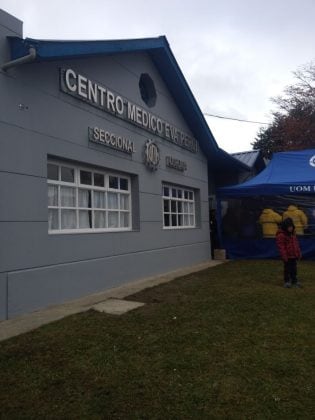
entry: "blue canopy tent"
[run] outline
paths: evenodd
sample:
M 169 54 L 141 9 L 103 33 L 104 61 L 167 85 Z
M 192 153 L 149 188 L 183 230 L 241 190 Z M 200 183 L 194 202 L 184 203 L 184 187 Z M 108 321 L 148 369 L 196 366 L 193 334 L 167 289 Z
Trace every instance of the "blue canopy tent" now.
M 295 215 L 302 212 L 306 217 L 307 223 L 300 232 L 299 238 L 304 258 L 315 259 L 315 149 L 275 153 L 268 166 L 255 177 L 241 184 L 221 188 L 217 190 L 218 204 L 218 219 L 221 244 L 226 250 L 229 258 L 275 258 L 279 256 L 275 244 L 274 233 L 267 235 L 264 231 L 264 220 L 261 212 L 267 209 L 274 212 L 282 218 L 287 216 L 288 207 L 295 208 Z M 276 217 L 274 223 L 280 223 Z

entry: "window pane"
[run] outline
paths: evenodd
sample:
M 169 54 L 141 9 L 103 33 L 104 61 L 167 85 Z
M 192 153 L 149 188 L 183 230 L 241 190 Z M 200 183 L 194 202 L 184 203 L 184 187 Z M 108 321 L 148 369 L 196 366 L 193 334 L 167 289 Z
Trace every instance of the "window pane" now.
M 177 205 L 178 209 L 178 213 L 182 213 L 183 209 L 182 211 L 182 202 L 180 201 L 178 201 Z
M 176 212 L 177 210 L 176 201 L 172 200 L 171 203 L 171 212 Z
M 184 193 L 184 198 L 187 199 L 188 199 L 188 191 L 185 190 Z
M 188 215 L 184 215 L 184 220 L 183 218 L 184 224 L 184 226 L 188 226 L 189 224 L 189 216 Z
M 80 183 L 86 185 L 91 185 L 92 183 L 92 173 L 87 171 L 82 171 L 81 169 L 80 174 Z
M 120 178 L 120 189 L 123 190 L 128 190 L 128 179 L 122 178 Z
M 169 188 L 168 187 L 164 187 L 163 190 L 163 195 L 167 197 L 169 196 Z
M 172 214 L 171 216 L 172 226 L 177 226 L 177 218 L 176 214 Z
M 109 188 L 111 188 L 118 189 L 118 177 L 109 176 Z
M 79 211 L 79 228 L 92 228 L 92 216 L 91 211 Z
M 193 203 L 188 203 L 189 205 L 189 213 L 193 213 L 194 209 L 194 207 Z
M 82 208 L 82 207 L 89 208 L 91 207 L 91 191 L 82 189 L 79 189 L 78 205 Z
M 75 229 L 76 227 L 76 211 L 74 210 L 62 210 L 61 213 L 61 229 Z
M 170 216 L 169 214 L 165 214 L 164 217 L 164 226 L 170 226 Z
M 129 214 L 127 211 L 126 213 L 122 212 L 120 214 L 120 227 L 124 228 L 129 227 Z
M 183 202 L 183 211 L 184 213 L 188 213 L 189 208 L 188 207 L 188 203 L 187 202 Z
M 58 206 L 58 186 L 52 185 L 48 185 L 48 206 Z
M 120 209 L 123 210 L 129 210 L 129 196 L 124 194 L 121 194 L 120 197 Z
M 70 166 L 51 163 L 47 163 L 47 179 L 48 223 L 49 231 L 53 231 L 81 229 L 109 229 L 130 228 L 131 224 L 131 208 L 130 181 L 124 175 L 120 176 L 110 175 L 89 169 L 83 170 L 79 168 Z M 60 185 L 60 182 L 70 183 L 68 184 Z M 51 179 L 57 181 L 52 183 Z M 109 188 L 113 190 L 108 191 Z
M 178 215 L 178 226 L 183 226 L 183 216 L 182 215 Z
M 193 192 L 189 192 L 189 200 L 193 200 Z
M 108 208 L 111 209 L 118 209 L 118 194 L 114 193 L 108 193 L 107 198 L 108 196 Z
M 59 180 L 58 171 L 58 166 L 53 164 L 48 163 L 47 168 L 47 178 L 51 180 Z
M 61 206 L 66 207 L 75 207 L 75 203 L 76 201 L 75 196 L 76 198 L 75 190 L 74 188 L 68 187 L 61 187 Z
M 118 228 L 119 224 L 118 223 L 118 212 L 108 212 L 108 227 L 111 228 Z
M 104 187 L 104 176 L 103 174 L 95 173 L 94 174 L 94 185 L 100 187 Z
M 106 197 L 104 192 L 98 191 L 94 191 L 93 196 L 94 194 L 94 207 L 97 208 L 106 208 Z
M 95 211 L 94 214 L 94 218 L 95 228 L 100 228 L 98 229 L 105 228 L 106 228 L 106 213 L 102 211 Z
M 169 212 L 170 210 L 170 201 L 168 200 L 164 200 L 164 212 Z
M 172 188 L 172 197 L 177 197 L 177 190 L 174 188 Z
M 48 212 L 48 229 L 50 230 L 54 230 L 59 229 L 58 216 L 58 210 L 56 209 L 49 209 Z
M 65 167 L 61 167 L 61 181 L 65 182 L 69 182 L 73 183 L 74 181 L 74 169 L 72 168 Z
M 179 189 L 178 192 L 178 198 L 182 198 L 182 190 Z
M 194 216 L 192 215 L 190 216 L 189 217 L 189 225 L 192 226 L 194 225 Z

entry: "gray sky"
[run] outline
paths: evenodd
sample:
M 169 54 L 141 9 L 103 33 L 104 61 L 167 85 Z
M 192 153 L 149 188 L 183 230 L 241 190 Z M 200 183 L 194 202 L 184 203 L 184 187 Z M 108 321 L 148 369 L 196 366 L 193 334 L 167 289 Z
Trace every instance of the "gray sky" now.
M 315 37 L 315 0 L 309 0 L 207 0 L 158 0 L 91 0 L 87 1 L 75 0 L 0 0 L 0 7 L 20 19 L 24 22 L 24 36 L 42 39 L 114 39 L 148 37 L 166 35 L 172 50 L 191 89 L 202 111 L 207 113 L 242 119 L 266 122 L 270 121 L 270 110 L 275 107 L 270 101 L 270 97 L 281 94 L 285 86 L 293 81 L 292 71 L 315 59 L 314 41 Z M 220 147 L 229 152 L 250 150 L 260 125 L 206 117 L 209 125 Z

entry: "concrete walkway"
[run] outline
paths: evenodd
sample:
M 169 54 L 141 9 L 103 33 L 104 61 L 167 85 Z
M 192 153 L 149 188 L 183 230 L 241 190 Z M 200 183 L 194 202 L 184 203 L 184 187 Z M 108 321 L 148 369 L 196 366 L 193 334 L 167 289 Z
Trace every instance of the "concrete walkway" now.
M 211 260 L 204 263 L 173 271 L 166 274 L 142 279 L 114 288 L 110 289 L 59 305 L 53 306 L 5 321 L 0 321 L 0 341 L 2 341 L 37 328 L 43 325 L 63 318 L 70 315 L 86 311 L 92 308 L 92 307 L 109 299 L 121 299 L 147 288 L 168 282 L 178 277 L 203 270 L 217 265 L 223 263 L 223 261 Z

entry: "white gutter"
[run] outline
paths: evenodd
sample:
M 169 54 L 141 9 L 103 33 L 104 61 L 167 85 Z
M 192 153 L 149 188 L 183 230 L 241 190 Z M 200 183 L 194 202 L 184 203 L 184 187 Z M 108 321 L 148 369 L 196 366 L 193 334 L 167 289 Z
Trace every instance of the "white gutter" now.
M 1 70 L 5 71 L 10 68 L 13 67 L 26 63 L 34 61 L 36 57 L 36 50 L 34 47 L 30 47 L 29 50 L 29 54 L 25 56 L 8 62 L 0 66 Z

